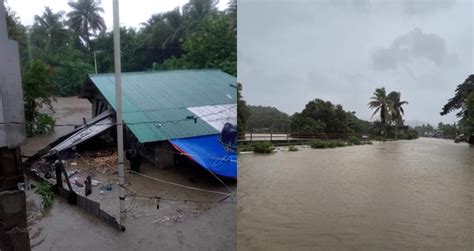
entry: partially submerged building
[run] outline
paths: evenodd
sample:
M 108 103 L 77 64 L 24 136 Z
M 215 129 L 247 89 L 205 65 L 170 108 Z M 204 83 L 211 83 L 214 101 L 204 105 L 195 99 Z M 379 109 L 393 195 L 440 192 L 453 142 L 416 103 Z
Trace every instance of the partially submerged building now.
M 122 73 L 122 116 L 125 127 L 125 149 L 139 149 L 142 155 L 160 167 L 170 167 L 174 165 L 177 151 L 191 159 L 202 167 L 220 176 L 233 178 L 237 178 L 237 165 L 234 140 L 223 142 L 221 133 L 225 127 L 236 128 L 237 106 L 237 99 L 236 78 L 219 70 L 175 70 L 171 71 Z M 89 76 L 83 88 L 81 98 L 86 98 L 91 102 L 93 120 L 61 143 L 57 145 L 55 150 L 60 151 L 78 144 L 107 130 L 114 125 L 115 95 L 115 74 L 96 74 Z M 227 136 L 236 137 L 236 132 L 227 130 Z

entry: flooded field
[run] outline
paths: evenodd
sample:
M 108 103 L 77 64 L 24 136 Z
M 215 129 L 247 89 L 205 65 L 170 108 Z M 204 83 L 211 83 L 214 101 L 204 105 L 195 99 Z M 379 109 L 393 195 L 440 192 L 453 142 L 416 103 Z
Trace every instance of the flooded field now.
M 270 155 L 240 154 L 239 159 L 238 220 L 238 249 L 305 249 L 408 250 L 474 250 L 474 148 L 464 144 L 456 144 L 448 140 L 422 138 L 414 141 L 404 141 L 331 149 L 304 149 L 297 152 L 280 152 Z

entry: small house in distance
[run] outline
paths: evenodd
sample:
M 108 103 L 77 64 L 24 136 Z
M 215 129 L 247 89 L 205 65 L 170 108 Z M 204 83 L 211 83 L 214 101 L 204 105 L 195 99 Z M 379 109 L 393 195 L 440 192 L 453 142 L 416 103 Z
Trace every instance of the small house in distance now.
M 143 156 L 160 167 L 170 167 L 174 165 L 176 151 L 180 152 L 204 168 L 220 176 L 233 178 L 237 178 L 237 167 L 236 154 L 232 147 L 223 142 L 221 132 L 230 125 L 236 126 L 237 108 L 237 99 L 236 78 L 219 70 L 174 70 L 170 71 L 142 72 L 122 73 L 122 116 L 125 127 L 124 140 L 126 149 L 139 149 Z M 89 100 L 92 105 L 92 118 L 111 118 L 106 115 L 115 110 L 115 75 L 111 74 L 91 74 L 84 85 L 81 97 Z

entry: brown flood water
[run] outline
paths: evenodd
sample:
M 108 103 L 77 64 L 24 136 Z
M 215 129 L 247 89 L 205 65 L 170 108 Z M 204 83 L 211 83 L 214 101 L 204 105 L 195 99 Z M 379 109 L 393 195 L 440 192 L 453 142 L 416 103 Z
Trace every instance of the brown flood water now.
M 239 161 L 238 208 L 238 246 L 240 250 L 257 249 L 295 249 L 344 250 L 348 249 L 363 250 L 474 250 L 474 147 L 446 140 L 422 138 L 414 141 L 404 141 L 331 149 L 303 149 L 297 152 L 280 152 L 270 155 L 240 154 Z
M 68 204 L 57 195 L 50 209 L 42 209 L 41 200 L 31 189 L 27 194 L 27 204 L 28 224 L 32 250 L 189 250 L 198 248 L 202 250 L 235 250 L 236 216 L 236 203 L 228 203 L 205 204 L 180 201 L 161 201 L 159 211 L 156 206 L 156 202 L 148 199 L 134 199 L 130 197 L 126 198 L 127 217 L 123 220 L 127 230 L 123 232 L 118 231 L 77 207 Z M 126 178 L 127 184 L 137 193 L 150 196 L 159 193 L 171 198 L 217 201 L 217 197 L 197 191 L 180 189 L 176 187 L 144 179 L 127 173 Z M 191 186 L 197 186 L 205 189 L 226 191 L 222 186 L 201 178 L 193 168 L 169 169 L 157 169 L 150 165 L 144 164 L 142 168 L 142 173 L 169 181 Z M 86 100 L 75 97 L 58 98 L 53 104 L 55 113 L 45 110 L 55 118 L 57 124 L 81 124 L 83 117 L 90 118 L 91 112 L 91 104 Z M 55 133 L 28 138 L 26 145 L 22 146 L 22 152 L 26 155 L 32 155 L 56 139 L 73 130 L 74 126 L 56 127 Z M 101 196 L 98 188 L 94 186 L 91 198 L 101 202 L 101 208 L 113 214 L 117 212 L 118 202 L 117 189 L 114 185 L 112 192 L 106 192 Z M 234 182 L 228 184 L 232 190 L 237 190 Z M 191 183 L 190 177 L 194 179 Z

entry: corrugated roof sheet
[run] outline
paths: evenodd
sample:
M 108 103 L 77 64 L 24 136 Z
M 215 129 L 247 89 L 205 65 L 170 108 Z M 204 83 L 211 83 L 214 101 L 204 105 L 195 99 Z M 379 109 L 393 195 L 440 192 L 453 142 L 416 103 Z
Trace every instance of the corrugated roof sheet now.
M 219 70 L 176 70 L 172 71 L 122 73 L 122 104 L 123 120 L 141 143 L 142 143 L 215 134 L 219 132 L 199 117 L 196 122 L 192 119 L 186 119 L 190 116 L 196 116 L 186 108 L 191 107 L 224 104 L 236 104 L 237 91 L 235 87 L 236 83 L 236 78 Z M 91 80 L 115 110 L 115 74 L 95 74 L 89 76 Z

